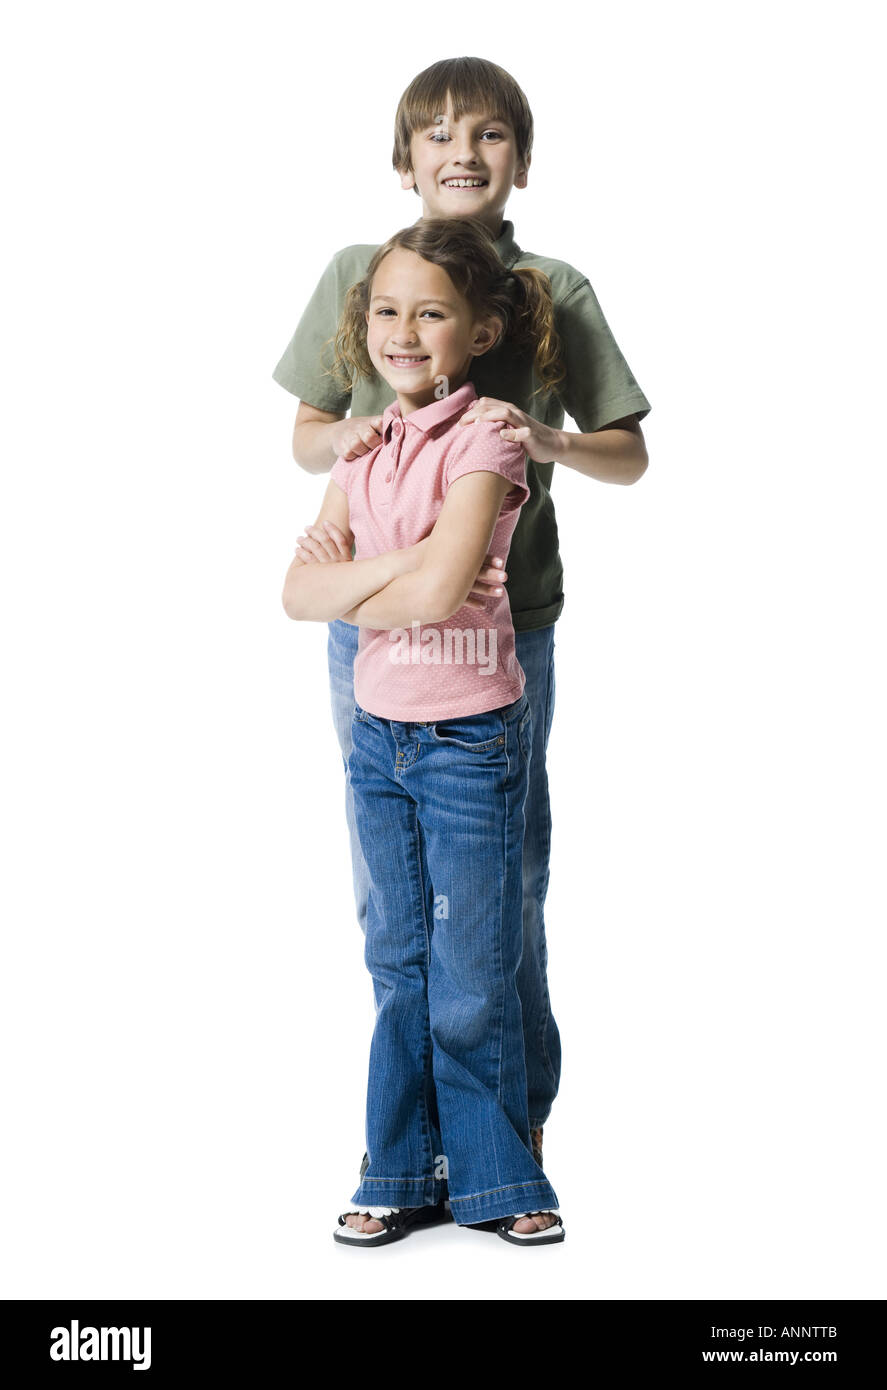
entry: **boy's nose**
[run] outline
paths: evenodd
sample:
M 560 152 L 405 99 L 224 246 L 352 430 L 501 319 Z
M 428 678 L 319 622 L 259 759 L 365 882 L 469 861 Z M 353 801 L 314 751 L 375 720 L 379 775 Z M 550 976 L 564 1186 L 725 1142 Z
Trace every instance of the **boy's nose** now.
M 476 165 L 478 161 L 478 154 L 473 136 L 467 129 L 453 134 L 453 147 L 452 152 L 454 162 L 460 164 Z

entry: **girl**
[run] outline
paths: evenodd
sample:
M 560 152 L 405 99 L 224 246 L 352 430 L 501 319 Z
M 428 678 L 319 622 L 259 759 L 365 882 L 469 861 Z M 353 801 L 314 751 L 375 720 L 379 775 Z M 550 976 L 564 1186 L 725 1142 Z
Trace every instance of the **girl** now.
M 548 278 L 536 270 L 505 271 L 490 233 L 475 219 L 421 219 L 379 247 L 362 281 L 350 289 L 336 341 L 336 364 L 342 371 L 379 372 L 398 396 L 382 416 L 381 445 L 350 463 L 337 459 L 318 519 L 326 543 L 299 541 L 317 563 L 294 559 L 284 581 L 283 604 L 290 618 L 328 622 L 339 617 L 360 627 L 349 773 L 361 846 L 371 877 L 365 960 L 373 978 L 377 1014 L 371 1048 L 366 1123 L 369 1166 L 334 1236 L 342 1243 L 376 1246 L 401 1237 L 413 1226 L 439 1216 L 445 1191 L 456 1223 L 491 1227 L 512 1244 L 550 1244 L 565 1238 L 555 1194 L 531 1148 L 521 1012 L 516 982 L 522 939 L 522 847 L 532 721 L 501 571 L 484 562 L 489 553 L 505 558 L 527 489 L 523 448 L 500 437 L 501 423 L 481 419 L 460 430 L 459 419 L 477 397 L 468 375 L 472 358 L 494 350 L 505 337 L 527 346 L 543 390 L 562 378 Z

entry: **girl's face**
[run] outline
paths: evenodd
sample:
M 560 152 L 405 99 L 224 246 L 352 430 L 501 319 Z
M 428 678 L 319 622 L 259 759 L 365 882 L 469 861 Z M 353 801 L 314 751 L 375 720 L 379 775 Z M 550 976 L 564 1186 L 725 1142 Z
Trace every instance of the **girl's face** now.
M 396 392 L 402 408 L 417 409 L 456 390 L 466 380 L 472 358 L 489 350 L 495 343 L 499 329 L 498 321 L 478 319 L 468 302 L 456 290 L 445 269 L 404 248 L 396 248 L 385 256 L 373 277 L 367 320 L 367 351 L 376 370 Z

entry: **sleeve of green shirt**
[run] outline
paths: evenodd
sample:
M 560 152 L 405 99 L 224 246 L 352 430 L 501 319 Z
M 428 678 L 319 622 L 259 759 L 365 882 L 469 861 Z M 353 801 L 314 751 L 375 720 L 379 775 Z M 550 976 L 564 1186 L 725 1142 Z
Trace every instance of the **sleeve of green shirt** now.
M 612 334 L 590 282 L 585 279 L 556 306 L 556 322 L 567 374 L 565 379 L 556 389 L 565 411 L 576 423 L 581 433 L 591 433 L 633 413 L 640 421 L 650 412 L 650 404 L 640 388 Z
M 272 374 L 274 380 L 305 403 L 330 413 L 347 414 L 351 400 L 351 392 L 343 390 L 340 384 L 324 371 L 332 365 L 333 356 L 331 340 L 336 335 L 340 305 L 340 296 L 344 291 L 339 282 L 339 252 L 328 264 L 302 315 L 294 334 Z

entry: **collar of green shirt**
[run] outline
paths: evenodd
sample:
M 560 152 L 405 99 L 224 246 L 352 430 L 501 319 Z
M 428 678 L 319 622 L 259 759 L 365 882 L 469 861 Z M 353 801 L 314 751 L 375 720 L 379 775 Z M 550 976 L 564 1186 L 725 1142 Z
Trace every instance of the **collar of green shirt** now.
M 521 255 L 521 250 L 514 240 L 514 229 L 512 221 L 504 220 L 500 234 L 496 242 L 497 251 L 506 268 L 510 269 Z
M 511 269 L 522 254 L 521 248 L 516 243 L 514 237 L 514 227 L 512 222 L 508 220 L 503 220 L 499 235 L 495 243 L 497 251 L 506 269 Z M 419 218 L 417 223 L 424 219 Z

